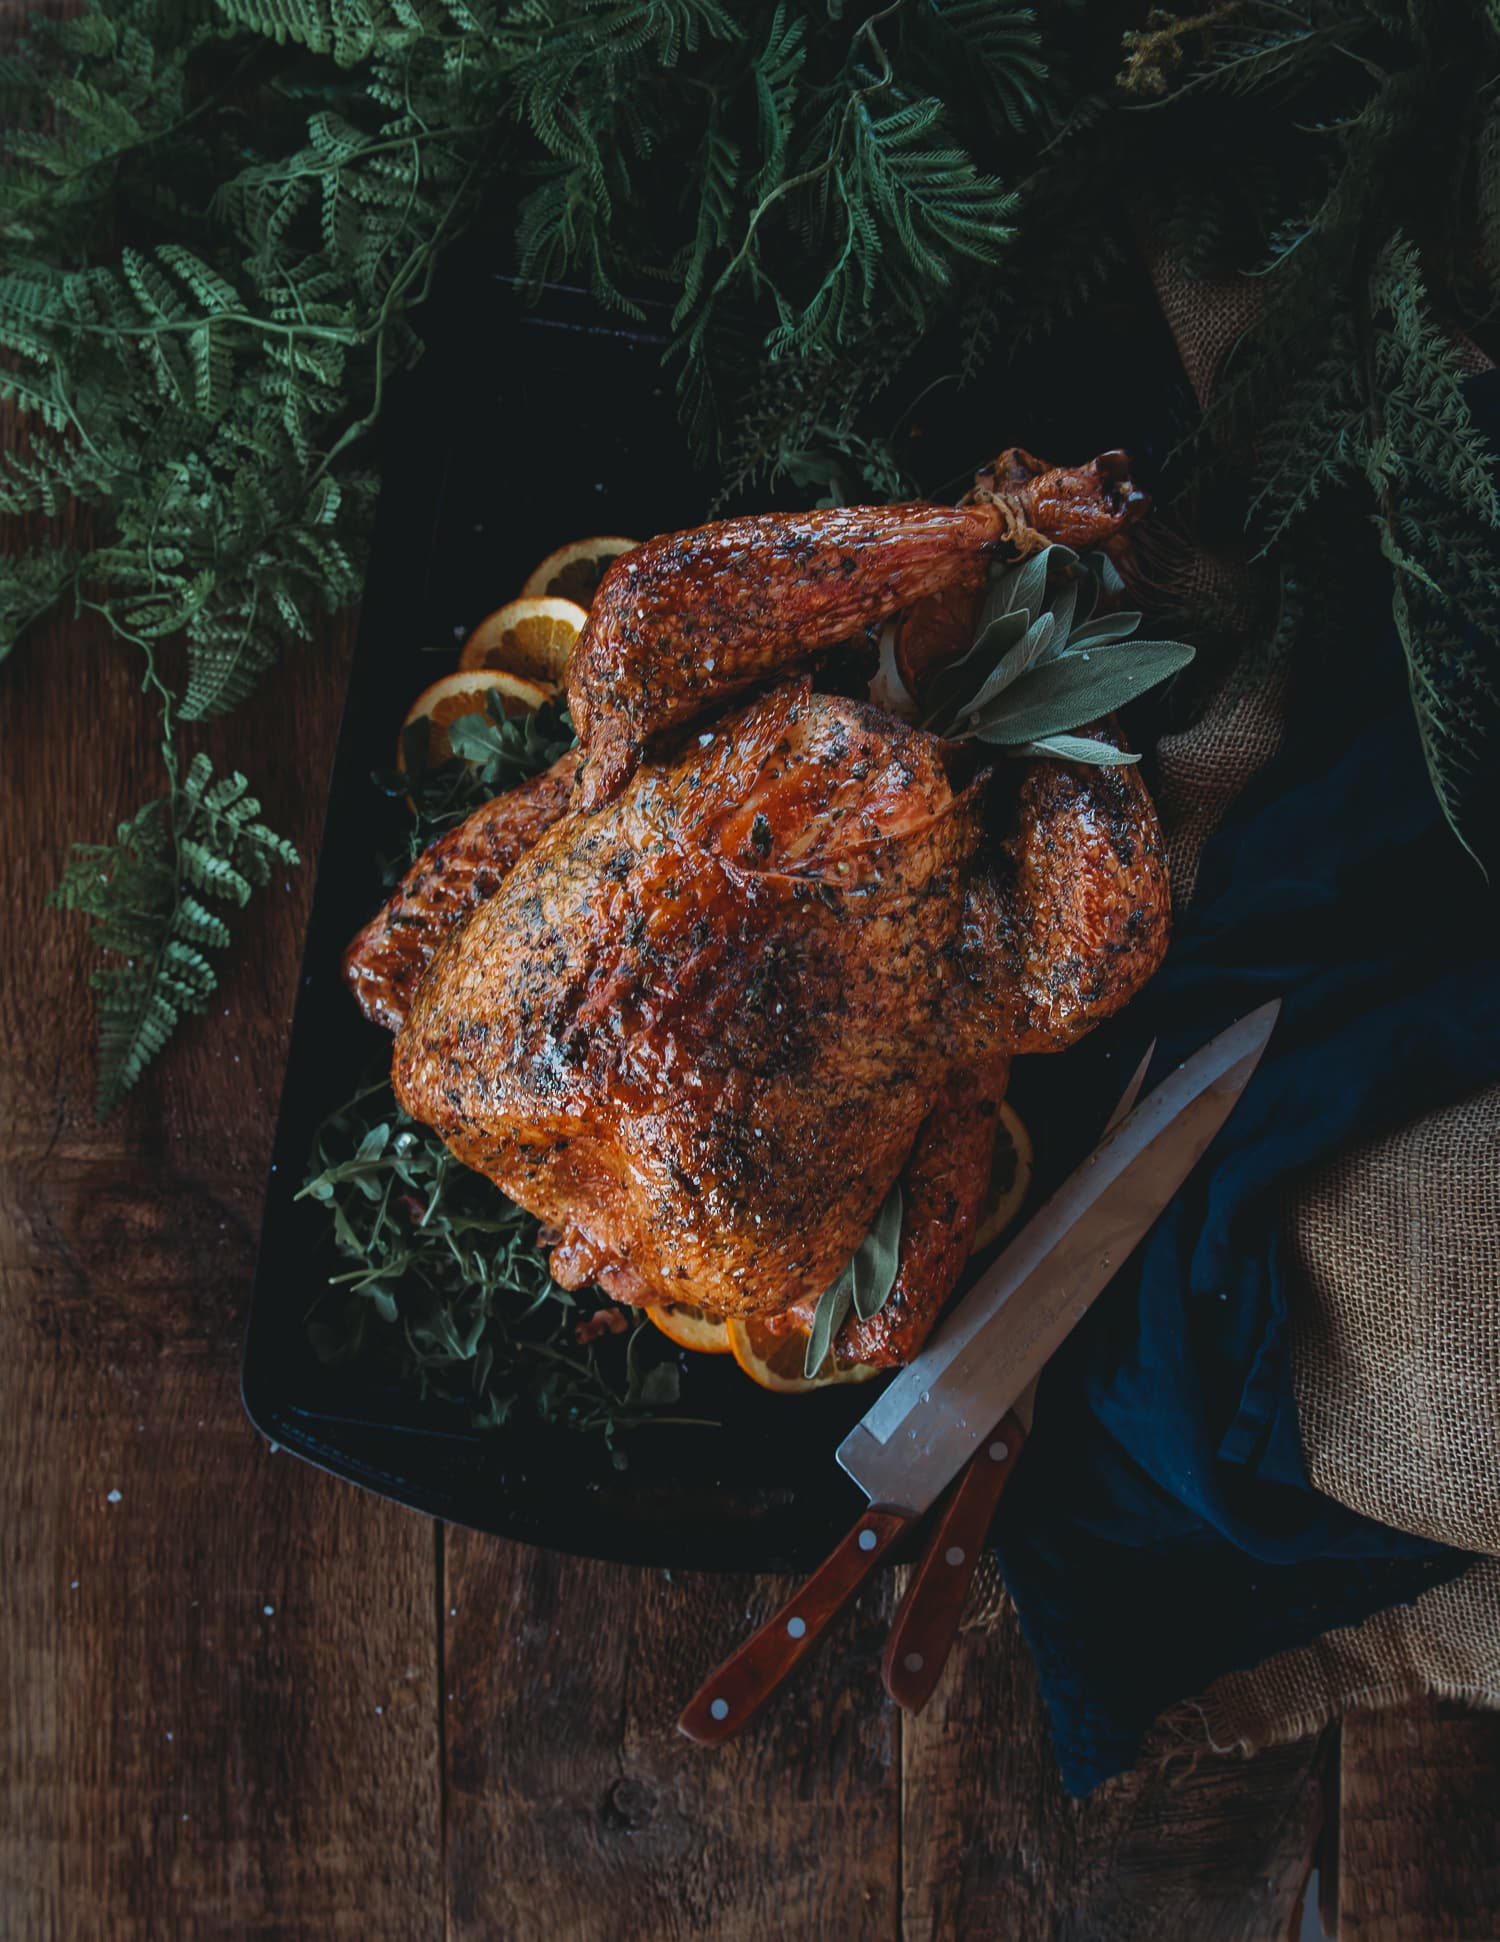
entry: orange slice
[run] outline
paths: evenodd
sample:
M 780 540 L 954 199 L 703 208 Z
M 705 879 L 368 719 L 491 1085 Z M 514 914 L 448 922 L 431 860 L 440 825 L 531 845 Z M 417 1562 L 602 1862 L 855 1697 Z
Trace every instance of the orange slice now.
M 1031 1184 L 1034 1156 L 1032 1142 L 1024 1124 L 1011 1106 L 1002 1103 L 1000 1128 L 995 1144 L 990 1180 L 980 1210 L 971 1252 L 976 1254 L 992 1245 L 1012 1222 L 1024 1203 Z
M 522 597 L 545 596 L 563 597 L 587 608 L 600 582 L 615 559 L 636 547 L 640 542 L 617 536 L 589 538 L 569 543 L 548 555 L 530 574 L 521 589 Z
M 881 1366 L 843 1361 L 830 1354 L 817 1376 L 810 1378 L 802 1373 L 809 1331 L 803 1328 L 773 1329 L 757 1317 L 729 1317 L 726 1322 L 730 1349 L 740 1367 L 762 1388 L 781 1394 L 802 1394 L 839 1384 L 861 1382 L 884 1373 Z
M 646 1313 L 650 1320 L 668 1339 L 681 1348 L 707 1354 L 728 1354 L 731 1347 L 725 1318 L 691 1305 L 674 1303 L 657 1306 L 647 1306 Z
M 462 671 L 488 668 L 561 686 L 566 676 L 569 655 L 588 618 L 584 608 L 567 599 L 547 597 L 514 599 L 491 614 L 471 633 L 462 650 L 459 665 Z
M 427 757 L 429 768 L 451 758 L 452 752 L 447 730 L 461 716 L 486 714 L 489 695 L 498 694 L 507 717 L 535 712 L 554 692 L 549 686 L 499 671 L 473 670 L 445 676 L 423 690 L 406 714 L 398 749 L 398 769 L 405 770 L 405 730 L 423 717 L 431 723 Z

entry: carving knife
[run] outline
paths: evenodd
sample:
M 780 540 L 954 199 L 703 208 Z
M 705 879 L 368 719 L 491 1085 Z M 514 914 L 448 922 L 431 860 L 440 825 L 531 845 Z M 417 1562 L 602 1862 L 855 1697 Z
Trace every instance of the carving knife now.
M 697 1691 L 678 1721 L 681 1732 L 705 1744 L 717 1744 L 744 1725 L 776 1691 L 891 1548 L 916 1525 L 1047 1362 L 1185 1180 L 1239 1099 L 1264 1050 L 1280 1008 L 1276 1000 L 1239 1020 L 1171 1073 L 1097 1147 L 966 1293 L 913 1363 L 897 1375 L 838 1448 L 836 1459 L 871 1501 L 868 1509 L 809 1581 Z

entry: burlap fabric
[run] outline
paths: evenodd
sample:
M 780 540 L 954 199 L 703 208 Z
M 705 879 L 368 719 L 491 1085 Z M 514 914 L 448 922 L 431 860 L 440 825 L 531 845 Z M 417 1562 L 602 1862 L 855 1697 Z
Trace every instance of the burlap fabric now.
M 1282 1216 L 1302 1286 L 1292 1319 L 1293 1378 L 1307 1472 L 1314 1486 L 1353 1510 L 1404 1530 L 1460 1547 L 1500 1556 L 1500 1087 L 1491 1087 L 1321 1168 L 1289 1190 Z M 1500 1707 L 1500 1563 L 1487 1559 L 1421 1597 L 1253 1669 L 1228 1675 L 1172 1717 L 1166 1733 L 1245 1752 L 1310 1733 L 1349 1707 L 1392 1705 L 1429 1693 Z M 1164 738 L 1157 747 L 1158 791 L 1178 907 L 1190 902 L 1202 848 L 1242 789 L 1279 747 L 1285 681 L 1274 667 L 1253 685 L 1231 681 L 1187 731 Z M 1244 285 L 1191 284 L 1156 257 L 1152 277 L 1199 402 L 1206 403 L 1234 337 L 1254 315 L 1256 298 Z M 1259 606 L 1247 575 L 1237 595 L 1232 562 L 1200 560 L 1185 570 L 1215 577 L 1216 611 L 1241 610 L 1250 629 Z M 996 1565 L 988 1558 L 968 1616 L 968 1627 L 993 1624 L 1005 1596 Z

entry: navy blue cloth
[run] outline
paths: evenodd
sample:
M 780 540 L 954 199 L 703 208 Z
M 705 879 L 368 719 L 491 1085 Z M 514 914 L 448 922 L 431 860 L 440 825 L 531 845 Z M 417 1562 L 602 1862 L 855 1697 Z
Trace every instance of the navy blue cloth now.
M 1480 873 L 1443 824 L 1424 766 L 1394 630 L 1375 608 L 1305 646 L 1282 751 L 1249 787 L 1204 852 L 1193 903 L 1180 915 L 1165 967 L 1129 1011 L 1046 1075 L 1048 1140 L 1054 1151 L 1085 1151 L 1147 1042 L 1159 1038 L 1152 1082 L 1230 1021 L 1275 995 L 1285 1000 L 1279 1026 L 1249 1089 L 1203 1163 L 1045 1376 L 1032 1438 L 996 1527 L 1000 1562 L 1037 1661 L 1065 1784 L 1082 1793 L 1131 1764 L 1147 1725 L 1168 1705 L 1239 1669 L 1414 1597 L 1465 1568 L 1468 1555 L 1359 1518 L 1314 1490 L 1305 1476 L 1290 1378 L 1287 1315 L 1292 1276 L 1277 1221 L 1285 1191 L 1307 1168 L 1500 1076 L 1500 962 L 1493 905 Z M 1500 377 L 1470 387 L 1476 414 L 1500 420 Z M 1371 1466 L 1403 1464 L 1401 1450 L 1370 1450 Z

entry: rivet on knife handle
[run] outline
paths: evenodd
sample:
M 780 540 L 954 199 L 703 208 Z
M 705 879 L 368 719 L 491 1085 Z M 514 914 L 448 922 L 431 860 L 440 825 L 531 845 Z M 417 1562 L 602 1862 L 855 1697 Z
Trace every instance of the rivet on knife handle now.
M 896 1511 L 871 1508 L 795 1595 L 703 1684 L 679 1717 L 679 1731 L 702 1744 L 717 1744 L 744 1726 L 774 1694 L 842 1609 L 850 1602 L 881 1557 L 914 1520 Z
M 1025 1440 L 1021 1422 L 1010 1413 L 980 1447 L 965 1468 L 935 1528 L 898 1611 L 882 1662 L 882 1679 L 889 1696 L 913 1714 L 923 1709 L 939 1680 L 959 1624 L 972 1575 L 1000 1499 Z

